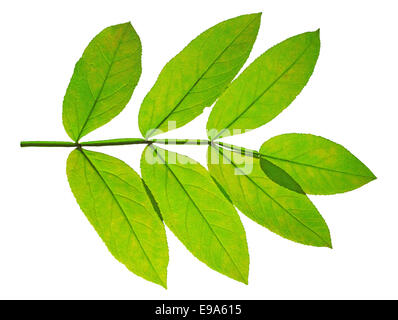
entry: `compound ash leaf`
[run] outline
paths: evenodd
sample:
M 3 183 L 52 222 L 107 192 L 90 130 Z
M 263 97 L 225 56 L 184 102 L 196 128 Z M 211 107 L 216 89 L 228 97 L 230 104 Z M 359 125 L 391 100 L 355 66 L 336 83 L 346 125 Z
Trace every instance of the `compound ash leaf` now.
M 72 191 L 80 207 L 114 257 L 122 263 L 131 271 L 147 280 L 151 281 L 166 288 L 167 284 L 168 247 L 164 226 L 153 206 L 151 200 L 139 175 L 125 163 L 118 159 L 101 153 L 76 148 L 70 155 L 67 162 L 67 170 L 68 180 Z
M 245 130 L 258 128 L 274 118 L 290 104 L 302 90 L 308 81 L 314 69 L 319 53 L 320 47 L 319 30 L 314 32 L 307 32 L 290 38 L 274 46 L 259 57 L 233 82 L 216 103 L 209 117 L 207 125 L 208 135 L 212 140 L 245 132 Z
M 257 35 L 260 23 L 261 14 L 250 14 L 240 16 L 220 23 L 205 31 L 191 42 L 177 55 L 165 65 L 156 82 L 145 98 L 141 106 L 139 116 L 139 127 L 143 137 L 148 137 L 183 126 L 201 114 L 204 108 L 211 105 L 225 89 L 241 68 L 249 55 Z M 175 127 L 170 127 L 169 122 L 175 122 Z
M 260 166 L 259 159 L 246 156 L 223 149 L 210 146 L 208 150 L 208 167 L 212 176 L 216 178 L 226 191 L 234 204 L 243 213 L 256 222 L 283 237 L 303 244 L 322 247 L 332 247 L 329 230 L 324 220 L 307 196 L 287 189 L 274 182 L 265 175 Z
M 245 231 L 238 215 L 233 206 L 213 181 L 207 170 L 195 161 L 185 156 L 153 146 L 148 146 L 143 152 L 141 160 L 141 168 L 143 179 L 152 191 L 161 211 L 165 223 L 193 255 L 213 269 L 234 279 L 247 284 L 249 267 L 249 257 Z
M 120 113 L 129 101 L 141 75 L 141 43 L 139 37 L 130 23 L 125 23 L 106 28 L 101 32 L 90 42 L 76 66 L 65 95 L 63 105 L 63 122 L 65 130 L 72 140 L 77 141 L 85 135 L 108 122 Z
M 360 187 L 376 178 L 374 174 L 359 160 L 344 147 L 327 139 L 317 136 L 309 134 L 285 134 L 274 137 L 267 141 L 261 146 L 260 152 L 263 159 L 260 161 L 268 161 L 286 171 L 303 189 L 307 194 L 320 194 L 325 195 L 346 192 Z

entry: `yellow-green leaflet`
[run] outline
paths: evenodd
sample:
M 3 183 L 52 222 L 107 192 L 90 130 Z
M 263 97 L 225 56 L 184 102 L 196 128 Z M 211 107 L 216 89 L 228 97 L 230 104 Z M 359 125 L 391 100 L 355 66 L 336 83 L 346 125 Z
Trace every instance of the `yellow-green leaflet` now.
M 218 100 L 209 117 L 207 127 L 209 139 L 213 139 L 242 133 L 249 129 L 254 129 L 267 123 L 281 112 L 292 102 L 305 86 L 313 71 L 319 54 L 320 47 L 319 30 L 314 32 L 308 32 L 290 38 L 274 46 L 259 57 L 235 80 Z
M 164 226 L 154 208 L 142 181 L 138 174 L 126 164 L 120 160 L 104 154 L 76 148 L 70 155 L 67 162 L 67 173 L 70 186 L 75 197 L 80 207 L 115 258 L 124 264 L 131 271 L 145 279 L 165 287 L 167 286 L 168 248 Z
M 245 231 L 238 215 L 233 206 L 226 198 L 214 182 L 206 169 L 197 162 L 185 156 L 153 146 L 148 146 L 143 152 L 141 160 L 141 168 L 143 179 L 151 190 L 160 208 L 165 223 L 193 255 L 213 269 L 243 283 L 248 283 L 249 257 Z
M 243 65 L 249 55 L 257 35 L 260 24 L 261 14 L 249 14 L 230 19 L 220 23 L 202 33 L 185 47 L 182 51 L 166 64 L 153 87 L 146 96 L 141 106 L 139 116 L 139 127 L 143 137 L 148 137 L 183 126 L 202 113 L 204 108 L 211 105 L 225 89 Z
M 324 138 L 309 134 L 294 134 L 285 134 L 274 137 L 267 141 L 261 146 L 260 153 L 264 158 L 286 171 L 303 189 L 307 194 L 334 194 L 349 191 L 360 187 L 376 178 L 374 174 L 359 160 L 355 156 L 342 146 Z
M 85 135 L 108 122 L 121 112 L 130 99 L 141 75 L 141 42 L 130 22 L 109 27 L 100 32 L 89 44 L 75 67 L 74 72 L 64 98 L 63 107 L 63 122 L 65 130 L 72 140 L 77 141 Z
M 243 213 L 258 223 L 283 237 L 307 245 L 332 247 L 329 230 L 324 220 L 307 196 L 285 188 L 274 182 L 265 175 L 260 166 L 258 159 L 214 147 L 208 147 L 208 167 L 211 174 L 224 188 L 237 208 Z

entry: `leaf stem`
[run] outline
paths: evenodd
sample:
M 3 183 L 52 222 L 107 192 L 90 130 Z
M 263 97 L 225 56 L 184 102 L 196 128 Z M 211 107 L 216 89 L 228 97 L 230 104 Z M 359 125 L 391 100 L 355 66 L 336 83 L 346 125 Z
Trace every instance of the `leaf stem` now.
M 209 145 L 212 143 L 208 140 L 196 139 L 159 139 L 147 140 L 140 138 L 121 138 L 119 139 L 113 139 L 103 140 L 91 141 L 76 143 L 72 142 L 56 141 L 23 141 L 20 143 L 21 147 L 66 147 L 99 146 L 111 146 L 122 145 L 145 144 L 152 144 L 152 143 L 176 145 Z
M 153 140 L 149 140 L 154 143 L 162 144 L 181 145 L 179 144 L 186 145 L 210 145 L 212 141 L 208 140 L 198 139 L 151 139 Z
M 214 145 L 222 147 L 234 152 L 240 153 L 240 154 L 256 158 L 260 158 L 261 154 L 257 151 L 234 145 L 222 142 L 199 139 L 157 139 L 147 140 L 140 138 L 121 138 L 117 139 L 90 141 L 78 143 L 61 141 L 23 141 L 20 143 L 21 147 L 78 147 L 76 148 L 87 147 L 112 146 L 124 145 L 145 144 L 149 145 L 153 143 L 168 145 Z
M 114 139 L 102 140 L 94 141 L 82 142 L 81 141 L 80 146 L 106 146 L 123 145 L 144 144 L 150 144 L 151 142 L 141 138 L 120 138 L 118 139 Z
M 57 141 L 21 141 L 20 146 L 23 147 L 78 147 L 78 144 L 73 142 Z
M 230 144 L 222 142 L 217 141 L 213 141 L 213 143 L 217 145 L 230 150 L 231 151 L 242 154 L 243 155 L 250 156 L 256 158 L 260 158 L 261 156 L 261 155 L 258 151 Z

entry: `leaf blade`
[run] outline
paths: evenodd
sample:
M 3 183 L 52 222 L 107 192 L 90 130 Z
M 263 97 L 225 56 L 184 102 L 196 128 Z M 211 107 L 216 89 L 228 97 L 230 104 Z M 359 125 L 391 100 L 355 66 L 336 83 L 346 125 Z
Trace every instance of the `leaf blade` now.
M 67 167 L 68 180 L 72 191 L 80 207 L 103 241 L 113 256 L 131 271 L 147 280 L 148 280 L 167 288 L 167 277 L 168 251 L 164 226 L 155 210 L 140 178 L 130 167 L 120 160 L 101 153 L 80 149 L 76 149 L 68 156 Z
M 342 146 L 327 139 L 317 136 L 309 134 L 297 134 L 293 133 L 276 136 L 267 141 L 261 146 L 260 151 L 261 155 L 266 159 L 284 170 L 296 180 L 307 194 L 335 194 L 350 191 L 360 187 L 376 178 L 374 174 L 358 159 L 346 149 Z
M 214 183 L 209 173 L 200 164 L 189 158 L 154 146 L 148 146 L 143 153 L 141 160 L 141 169 L 144 180 L 151 189 L 161 210 L 165 223 L 192 254 L 211 268 L 240 282 L 247 283 L 248 279 L 249 258 L 246 240 L 245 232 L 238 215 L 232 206 Z M 223 207 L 223 212 L 218 208 Z
M 261 14 L 242 15 L 222 22 L 207 30 L 196 38 L 176 56 L 168 62 L 161 72 L 155 84 L 145 98 L 141 106 L 139 116 L 139 125 L 142 135 L 147 138 L 173 128 L 169 128 L 168 121 L 175 121 L 176 128 L 181 127 L 202 113 L 204 108 L 211 105 L 224 90 L 246 61 L 257 35 Z
M 242 73 L 229 87 L 216 103 L 209 117 L 207 125 L 208 135 L 211 140 L 245 132 L 245 130 L 254 129 L 265 124 L 274 118 L 292 102 L 305 86 L 313 72 L 319 53 L 320 47 L 319 30 L 300 34 L 290 38 L 276 45 L 267 51 L 246 68 Z
M 258 159 L 238 154 L 228 150 L 210 146 L 208 150 L 208 167 L 210 172 L 225 189 L 237 208 L 251 219 L 275 233 L 287 239 L 303 244 L 322 247 L 332 247 L 329 230 L 324 220 L 307 196 L 287 189 L 274 182 L 263 173 Z
M 72 140 L 77 141 L 85 135 L 108 122 L 121 112 L 130 99 L 141 75 L 141 43 L 139 37 L 130 23 L 125 23 L 106 28 L 97 35 L 93 39 L 86 48 L 81 58 L 77 62 L 63 101 L 63 124 L 66 131 Z

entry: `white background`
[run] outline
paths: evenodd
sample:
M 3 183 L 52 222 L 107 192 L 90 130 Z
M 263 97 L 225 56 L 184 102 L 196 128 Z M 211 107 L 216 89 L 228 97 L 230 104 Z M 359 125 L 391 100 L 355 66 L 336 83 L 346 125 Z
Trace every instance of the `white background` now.
M 397 1 L 248 1 L 216 0 L 186 1 L 2 1 L 0 7 L 1 118 L 0 197 L 0 298 L 57 298 L 185 299 L 372 298 L 398 298 L 398 213 L 396 202 L 398 195 L 397 100 L 398 44 Z M 248 63 L 271 46 L 293 35 L 321 28 L 321 54 L 313 76 L 304 90 L 288 109 L 267 125 L 244 135 L 231 137 L 224 141 L 256 149 L 271 136 L 288 132 L 300 132 L 317 134 L 342 144 L 369 166 L 379 179 L 355 191 L 335 196 L 310 196 L 330 226 L 334 249 L 308 247 L 285 240 L 241 215 L 247 234 L 251 260 L 248 287 L 213 271 L 194 258 L 167 229 L 170 253 L 168 273 L 168 290 L 137 277 L 112 257 L 79 208 L 69 189 L 65 172 L 65 162 L 70 149 L 30 148 L 20 149 L 19 140 L 68 140 L 61 121 L 62 100 L 76 61 L 92 37 L 109 25 L 131 21 L 141 38 L 143 46 L 143 73 L 131 101 L 123 112 L 110 123 L 88 135 L 87 140 L 123 137 L 139 137 L 137 118 L 140 103 L 155 81 L 162 67 L 192 39 L 206 29 L 221 21 L 241 14 L 263 11 L 261 28 Z M 210 109 L 188 125 L 163 137 L 205 138 L 205 125 Z M 138 171 L 141 146 L 101 147 L 104 152 L 121 158 Z M 205 163 L 205 147 L 176 146 L 170 149 L 177 150 Z

